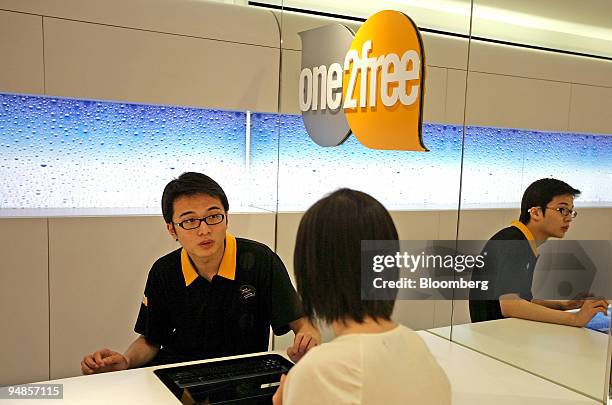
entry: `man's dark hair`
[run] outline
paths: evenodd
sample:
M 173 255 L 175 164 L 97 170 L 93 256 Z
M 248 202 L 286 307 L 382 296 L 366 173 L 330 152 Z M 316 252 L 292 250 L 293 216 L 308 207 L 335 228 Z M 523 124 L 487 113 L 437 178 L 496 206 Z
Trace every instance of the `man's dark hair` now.
M 395 302 L 391 300 L 361 300 L 361 240 L 398 240 L 397 231 L 390 215 L 383 205 L 369 195 L 362 192 L 349 189 L 339 189 L 316 203 L 305 213 L 299 225 L 294 256 L 294 268 L 298 292 L 302 299 L 305 315 L 312 320 L 316 317 L 329 323 L 350 318 L 360 323 L 368 316 L 375 319 L 390 319 Z
M 229 209 L 229 204 L 225 193 L 219 184 L 211 178 L 203 174 L 194 172 L 185 172 L 178 177 L 167 184 L 163 192 L 161 204 L 163 216 L 166 223 L 172 223 L 173 211 L 173 204 L 176 199 L 182 196 L 191 196 L 199 194 L 204 194 L 213 197 L 219 198 L 226 213 Z
M 540 179 L 530 184 L 525 191 L 522 198 L 521 207 L 521 211 L 519 221 L 527 225 L 531 217 L 529 210 L 534 207 L 542 207 L 543 216 L 545 213 L 545 208 L 551 201 L 555 197 L 563 195 L 571 195 L 575 197 L 580 196 L 580 190 L 574 188 L 563 181 L 551 178 L 543 178 L 545 179 Z

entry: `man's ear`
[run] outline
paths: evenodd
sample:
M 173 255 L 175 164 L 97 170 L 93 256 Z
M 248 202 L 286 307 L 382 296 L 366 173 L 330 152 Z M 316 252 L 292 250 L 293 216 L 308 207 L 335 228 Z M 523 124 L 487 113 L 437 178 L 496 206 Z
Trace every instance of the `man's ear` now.
M 540 222 L 543 218 L 543 209 L 539 207 L 533 207 L 529 209 L 530 216 L 530 220 L 532 220 L 535 222 Z
M 167 223 L 167 230 L 170 236 L 176 241 L 178 241 L 178 239 L 174 226 L 175 225 L 171 223 Z

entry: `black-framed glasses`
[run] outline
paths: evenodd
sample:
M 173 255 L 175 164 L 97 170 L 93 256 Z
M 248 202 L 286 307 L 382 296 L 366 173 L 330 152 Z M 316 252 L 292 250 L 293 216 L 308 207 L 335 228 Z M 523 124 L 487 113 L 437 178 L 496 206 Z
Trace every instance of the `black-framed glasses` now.
M 547 205 L 546 209 L 556 210 L 557 211 L 564 217 L 571 216 L 572 219 L 576 218 L 577 214 L 578 214 L 577 211 L 573 210 L 563 207 L 548 207 Z
M 186 230 L 191 230 L 196 229 L 200 227 L 202 222 L 204 222 L 208 225 L 215 225 L 221 223 L 225 218 L 225 214 L 218 213 L 214 214 L 201 218 L 190 218 L 182 221 L 178 223 L 174 223 L 172 224 L 177 225 Z

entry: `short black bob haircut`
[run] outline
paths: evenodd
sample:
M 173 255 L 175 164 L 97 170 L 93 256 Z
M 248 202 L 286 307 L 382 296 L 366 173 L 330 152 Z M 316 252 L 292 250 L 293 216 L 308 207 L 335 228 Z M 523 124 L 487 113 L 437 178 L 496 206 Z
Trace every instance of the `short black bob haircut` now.
M 563 181 L 552 178 L 543 178 L 532 183 L 528 186 L 523 195 L 521 205 L 521 211 L 519 220 L 524 224 L 528 224 L 531 218 L 529 210 L 534 207 L 546 207 L 554 197 L 565 195 L 570 195 L 574 197 L 579 196 L 581 192 Z M 541 209 L 544 216 L 546 209 Z
M 398 234 L 390 215 L 381 203 L 366 193 L 344 188 L 336 191 L 320 200 L 307 210 L 300 223 L 297 235 L 294 257 L 294 268 L 298 292 L 301 297 L 305 315 L 311 320 L 317 318 L 329 324 L 334 321 L 342 322 L 351 319 L 361 324 L 366 316 L 378 320 L 382 319 L 389 320 L 395 304 L 394 300 L 361 300 L 361 240 L 398 240 Z
M 204 194 L 213 197 L 219 198 L 226 213 L 229 209 L 229 204 L 225 193 L 219 184 L 211 178 L 203 174 L 195 172 L 185 172 L 178 177 L 167 184 L 163 192 L 161 204 L 163 217 L 166 223 L 172 223 L 173 211 L 173 204 L 176 199 L 182 196 L 191 196 L 199 194 Z

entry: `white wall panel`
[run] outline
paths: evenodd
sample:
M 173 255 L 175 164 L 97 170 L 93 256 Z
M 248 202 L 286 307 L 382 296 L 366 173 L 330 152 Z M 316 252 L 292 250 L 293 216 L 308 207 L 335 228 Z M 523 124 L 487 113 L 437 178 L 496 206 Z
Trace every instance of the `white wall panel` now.
M 288 49 L 283 49 L 282 54 L 281 81 L 280 98 L 281 96 L 280 111 L 283 114 L 301 114 L 298 100 L 299 90 L 298 92 L 299 77 L 301 69 L 301 51 L 297 51 Z
M 39 15 L 93 23 L 151 31 L 168 33 L 240 43 L 260 45 L 271 47 L 279 47 L 279 28 L 271 11 L 250 7 L 219 3 L 221 2 L 192 0 L 187 1 L 167 0 L 101 0 L 0 0 L 0 9 L 10 10 Z
M 485 73 L 492 73 L 522 77 L 612 87 L 612 61 L 560 53 L 492 43 L 477 40 L 473 40 L 471 45 L 470 62 L 470 70 Z
M 146 103 L 182 105 L 237 110 L 250 110 L 266 112 L 277 112 L 279 49 L 187 37 L 48 18 L 45 18 L 45 60 L 47 95 L 128 101 Z
M 275 213 L 252 213 L 248 214 L 244 213 L 231 213 L 230 211 L 228 219 L 228 230 L 237 237 L 240 237 L 255 240 L 268 246 L 274 251 Z
M 47 222 L 46 218 L 0 219 L 0 319 L 2 323 L 0 337 L 0 386 L 45 380 L 49 379 L 49 307 L 48 284 L 48 253 Z
M 440 218 L 438 211 L 391 211 L 391 215 L 399 235 L 399 240 L 433 240 L 438 239 L 439 233 Z
M 397 300 L 393 311 L 392 320 L 408 327 L 414 330 L 421 330 L 430 329 L 436 326 L 435 317 L 436 301 L 432 300 Z M 450 325 L 450 313 L 449 313 L 444 326 Z
M 49 219 L 49 258 L 51 341 L 51 379 L 80 375 L 80 361 L 84 355 L 105 347 L 122 352 L 136 336 L 133 329 L 141 302 L 148 271 L 155 260 L 179 246 L 167 234 L 163 220 L 157 216 L 144 217 L 55 218 Z
M 508 220 L 510 210 L 514 215 L 515 210 L 496 209 L 486 210 L 482 210 L 462 210 L 460 214 L 459 240 L 475 240 L 486 241 L 498 231 L 503 228 L 510 226 L 512 220 Z
M 468 90 L 467 97 L 466 124 L 471 125 L 558 131 L 567 131 L 570 99 L 570 83 L 564 83 L 489 74 L 470 72 L 467 79 Z
M 574 132 L 581 132 L 607 134 L 612 134 L 612 87 L 601 87 L 572 84 L 571 91 L 571 99 L 569 123 L 569 131 Z M 612 70 L 609 75 L 612 79 Z
M 438 123 L 446 121 L 446 110 L 447 76 L 447 69 L 427 66 L 425 76 L 425 95 L 423 109 L 423 118 L 424 122 L 436 122 Z
M 466 70 L 467 66 L 468 44 L 468 39 L 431 33 L 422 32 L 423 41 L 424 43 L 426 64 L 431 66 L 444 67 L 454 69 Z
M 465 100 L 466 80 L 467 74 L 465 70 L 447 69 L 447 76 L 446 100 L 445 111 L 445 122 L 457 125 L 463 125 Z
M 469 300 L 452 300 L 452 325 L 459 325 L 464 324 L 471 323 L 471 320 L 469 312 Z M 450 339 L 450 336 L 444 336 L 446 337 Z
M 443 240 L 455 240 L 457 233 L 457 226 L 458 214 L 457 210 L 448 210 L 446 211 L 439 211 L 439 221 L 438 238 L 436 239 Z
M 0 10 L 0 57 L 2 64 L 0 71 L 0 92 L 29 93 L 35 93 L 39 94 L 44 93 L 42 17 Z
M 277 221 L 277 242 L 276 251 L 279 256 L 287 268 L 292 280 L 294 280 L 293 265 L 293 257 L 297 232 L 303 213 L 278 213 Z
M 577 217 L 573 220 L 567 233 L 564 239 L 569 240 L 612 240 L 610 233 L 612 229 L 612 208 L 580 208 L 580 199 L 576 199 L 576 209 L 579 213 Z

